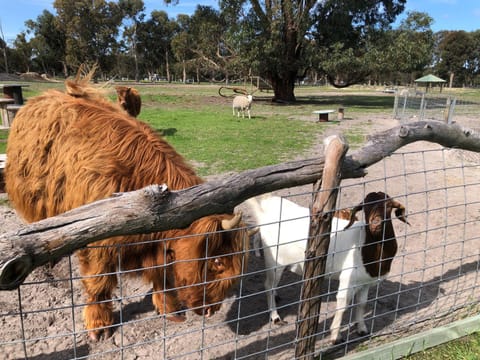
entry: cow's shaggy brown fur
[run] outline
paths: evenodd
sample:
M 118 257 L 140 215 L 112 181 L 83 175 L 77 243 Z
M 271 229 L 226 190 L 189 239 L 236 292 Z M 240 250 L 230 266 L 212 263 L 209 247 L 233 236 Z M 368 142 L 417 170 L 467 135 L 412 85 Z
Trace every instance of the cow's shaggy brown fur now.
M 147 125 L 129 116 L 116 105 L 106 100 L 103 95 L 87 84 L 87 80 L 66 81 L 67 93 L 51 90 L 29 100 L 16 116 L 8 141 L 6 173 L 6 187 L 10 200 L 21 215 L 28 221 L 36 221 L 109 196 L 116 192 L 130 191 L 152 184 L 167 184 L 170 189 L 180 189 L 198 184 L 203 181 L 175 150 Z M 85 325 L 93 339 L 109 336 L 113 322 L 111 297 L 117 284 L 116 269 L 134 270 L 154 286 L 153 302 L 158 312 L 178 322 L 185 318 L 176 312 L 187 306 L 199 314 L 215 312 L 240 273 L 244 262 L 243 255 L 248 242 L 246 230 L 236 228 L 239 218 L 229 214 L 200 218 L 188 228 L 146 235 L 116 237 L 96 242 L 92 246 L 78 252 L 80 267 L 88 303 L 84 311 Z M 235 231 L 220 232 L 233 217 Z
M 117 100 L 120 105 L 123 109 L 127 111 L 127 113 L 136 118 L 139 114 L 141 109 L 141 99 L 140 95 L 136 89 L 131 87 L 123 86 L 117 86 L 115 87 L 117 94 Z

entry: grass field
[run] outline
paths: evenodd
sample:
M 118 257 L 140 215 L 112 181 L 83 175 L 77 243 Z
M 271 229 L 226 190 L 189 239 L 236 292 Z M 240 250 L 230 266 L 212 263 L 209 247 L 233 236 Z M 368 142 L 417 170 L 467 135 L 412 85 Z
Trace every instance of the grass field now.
M 478 360 L 480 357 L 480 333 L 476 333 L 469 336 L 464 337 L 438 346 L 406 357 L 407 360 Z
M 303 156 L 321 136 L 327 127 L 335 127 L 339 122 L 317 123 L 311 111 L 326 108 L 336 109 L 340 106 L 345 106 L 350 117 L 362 113 L 391 113 L 394 97 L 390 94 L 384 94 L 374 89 L 364 90 L 360 93 L 349 90 L 340 91 L 325 87 L 302 87 L 296 91 L 298 101 L 294 104 L 277 104 L 271 102 L 271 93 L 256 93 L 252 111 L 252 119 L 240 119 L 232 115 L 231 98 L 221 97 L 218 92 L 219 85 L 185 85 L 181 84 L 143 85 L 136 85 L 142 96 L 142 110 L 139 118 L 158 130 L 184 157 L 190 161 L 202 176 L 242 170 L 278 163 Z M 31 82 L 24 90 L 24 99 L 28 99 L 50 88 L 64 89 L 63 83 L 43 83 Z M 350 128 L 345 135 L 353 147 L 363 142 L 365 128 Z M 115 102 L 115 96 L 113 86 L 107 86 L 104 91 Z M 0 153 L 5 152 L 6 142 L 0 137 Z M 4 132 L 1 136 L 7 136 Z

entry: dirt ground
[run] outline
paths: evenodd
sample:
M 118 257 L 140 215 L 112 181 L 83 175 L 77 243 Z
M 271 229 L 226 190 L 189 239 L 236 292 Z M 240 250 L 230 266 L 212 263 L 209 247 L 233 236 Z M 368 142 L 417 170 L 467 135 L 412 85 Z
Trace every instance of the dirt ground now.
M 368 301 L 367 323 L 374 336 L 360 339 L 346 328 L 343 333 L 350 343 L 333 348 L 328 342 L 328 332 L 335 304 L 334 282 L 330 293 L 328 283 L 323 284 L 326 294 L 323 300 L 316 350 L 336 357 L 359 348 L 371 347 L 387 339 L 406 336 L 427 328 L 438 326 L 465 314 L 465 308 L 472 312 L 480 294 L 477 272 L 479 262 L 480 198 L 479 187 L 480 163 L 478 155 L 456 150 L 446 150 L 435 144 L 420 142 L 404 147 L 400 152 L 369 168 L 369 174 L 363 179 L 343 181 L 339 199 L 339 207 L 356 205 L 368 191 L 384 191 L 406 205 L 411 227 L 396 221 L 395 226 L 399 247 L 390 275 L 382 284 L 371 288 L 369 299 L 377 297 L 378 301 Z M 34 271 L 18 291 L 0 292 L 0 351 L 3 359 L 68 359 L 72 358 L 127 359 L 266 359 L 291 359 L 294 353 L 296 303 L 299 299 L 300 279 L 291 273 L 284 273 L 279 290 L 279 313 L 289 323 L 281 327 L 269 324 L 264 288 L 263 259 L 249 256 L 248 271 L 230 297 L 226 299 L 220 312 L 209 318 L 203 318 L 188 311 L 186 323 L 169 323 L 156 314 L 151 303 L 150 287 L 135 279 L 122 277 L 116 294 L 115 315 L 119 325 L 111 338 L 98 343 L 91 343 L 83 329 L 82 306 L 84 300 L 75 257 L 65 258 L 53 268 L 44 267 Z M 368 129 L 373 132 L 397 126 L 398 122 L 386 116 L 347 118 L 339 124 L 333 124 L 327 135 L 360 124 L 369 124 Z M 3 204 L 0 208 L 0 233 L 13 231 L 22 225 L 14 210 Z M 292 196 L 292 200 L 308 207 L 312 186 L 280 190 L 281 195 Z M 311 157 L 321 154 L 323 148 L 320 141 L 311 151 Z M 472 128 L 475 124 L 472 119 L 461 119 L 461 125 Z

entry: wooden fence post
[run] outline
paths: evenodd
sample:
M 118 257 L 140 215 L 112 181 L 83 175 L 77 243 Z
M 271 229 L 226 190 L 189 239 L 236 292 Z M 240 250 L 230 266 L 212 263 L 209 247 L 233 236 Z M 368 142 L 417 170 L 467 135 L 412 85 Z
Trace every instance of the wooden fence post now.
M 314 186 L 315 197 L 311 209 L 311 221 L 305 256 L 304 275 L 304 281 L 302 286 L 297 324 L 297 332 L 295 354 L 295 359 L 313 359 L 321 302 L 321 287 L 324 274 L 329 243 L 329 236 L 331 228 L 331 220 L 335 207 L 341 176 L 340 170 L 343 159 L 348 149 L 348 145 L 343 137 L 333 136 L 325 139 L 325 161 L 322 179 L 316 182 Z

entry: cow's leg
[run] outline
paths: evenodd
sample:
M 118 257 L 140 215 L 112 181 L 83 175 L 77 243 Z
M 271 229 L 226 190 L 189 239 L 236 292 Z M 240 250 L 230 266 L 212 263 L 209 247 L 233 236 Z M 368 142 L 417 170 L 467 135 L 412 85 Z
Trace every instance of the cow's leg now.
M 102 336 L 105 338 L 111 337 L 113 321 L 113 315 L 112 292 L 117 284 L 117 278 L 115 274 L 115 265 L 111 263 L 100 255 L 102 249 L 87 249 L 79 252 L 79 261 L 82 280 L 87 296 L 87 305 L 85 306 L 83 314 L 85 327 L 88 331 L 89 337 L 93 340 L 98 341 Z M 113 274 L 111 275 L 102 275 L 104 274 Z
M 364 319 L 368 295 L 369 285 L 364 285 L 360 287 L 360 288 L 356 296 L 357 303 L 355 314 L 355 320 L 357 325 L 357 331 L 358 335 L 362 336 L 368 334 L 368 332 Z
M 164 288 L 164 281 L 162 280 L 163 276 L 159 277 L 159 281 L 153 281 L 153 290 L 152 301 L 155 307 L 156 311 L 160 314 L 164 314 L 168 320 L 176 322 L 180 322 L 185 321 L 185 317 L 183 313 L 180 305 L 178 301 L 177 294 L 175 289 Z
M 182 309 L 177 297 L 177 292 L 174 288 L 175 286 L 173 265 L 172 265 L 175 259 L 174 251 L 169 249 L 163 255 L 163 250 L 157 257 L 155 266 L 148 266 L 144 264 L 144 278 L 147 282 L 151 282 L 153 286 L 152 302 L 158 314 L 167 315 L 167 319 L 172 321 L 179 322 L 184 321 L 186 317 L 181 314 Z M 163 266 L 158 265 L 163 264 Z

